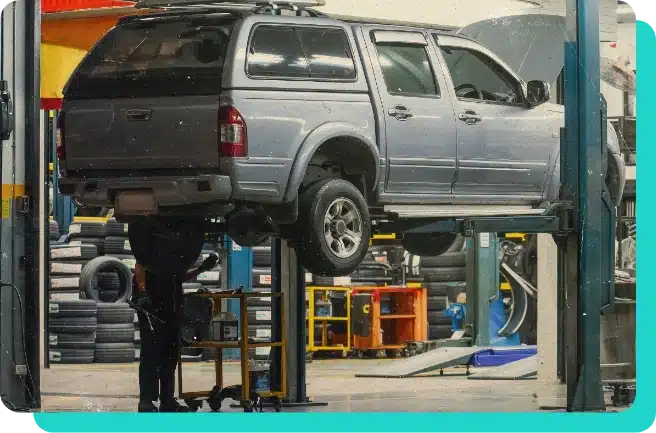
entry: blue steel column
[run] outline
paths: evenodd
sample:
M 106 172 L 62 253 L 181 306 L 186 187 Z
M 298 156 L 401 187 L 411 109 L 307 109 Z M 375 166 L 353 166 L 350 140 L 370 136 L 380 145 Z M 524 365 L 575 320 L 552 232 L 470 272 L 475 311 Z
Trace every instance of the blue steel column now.
M 241 286 L 246 293 L 252 291 L 252 272 L 253 264 L 252 249 L 248 247 L 242 247 L 237 244 L 226 236 L 225 245 L 227 253 L 227 265 L 225 268 L 227 271 L 227 289 L 235 289 Z M 235 299 L 229 299 L 227 303 L 227 310 L 237 316 L 239 321 L 241 320 L 239 301 Z M 239 350 L 224 350 L 224 356 L 228 359 L 239 359 Z
M 600 111 L 600 41 L 599 24 L 600 8 L 598 0 L 567 0 L 567 40 L 565 50 L 565 113 L 566 117 L 564 167 L 565 195 L 573 199 L 576 210 L 575 225 L 577 224 L 578 242 L 568 242 L 568 266 L 578 265 L 578 290 L 575 292 L 570 278 L 568 294 L 575 295 L 574 299 L 567 299 L 567 303 L 572 310 L 566 317 L 566 332 L 576 330 L 576 336 L 567 338 L 570 345 L 563 351 L 566 358 L 575 357 L 566 363 L 567 401 L 567 410 L 575 411 L 605 410 L 600 377 L 600 332 L 602 244 L 602 197 Z

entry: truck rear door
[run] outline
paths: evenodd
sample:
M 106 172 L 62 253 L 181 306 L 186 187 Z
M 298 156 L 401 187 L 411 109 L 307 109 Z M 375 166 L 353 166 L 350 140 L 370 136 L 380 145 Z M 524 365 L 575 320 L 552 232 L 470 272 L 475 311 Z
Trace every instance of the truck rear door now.
M 139 20 L 120 24 L 106 35 L 83 61 L 65 89 L 64 98 L 62 131 L 66 166 L 70 173 L 79 172 L 89 176 L 100 170 L 132 170 L 136 173 L 156 170 L 185 169 L 189 170 L 214 168 L 219 166 L 218 110 L 224 59 L 234 19 L 223 17 L 203 17 L 197 18 L 181 16 L 167 19 Z
M 377 90 L 382 101 L 387 149 L 388 175 L 385 190 L 392 200 L 395 193 L 403 194 L 406 200 L 410 194 L 417 194 L 417 199 L 423 201 L 449 201 L 456 168 L 456 122 L 453 108 L 448 96 L 441 91 L 446 87 L 435 51 L 429 49 L 426 35 L 420 31 L 398 31 L 383 27 L 367 26 L 363 28 L 365 38 L 370 38 L 371 43 L 366 43 L 372 60 Z

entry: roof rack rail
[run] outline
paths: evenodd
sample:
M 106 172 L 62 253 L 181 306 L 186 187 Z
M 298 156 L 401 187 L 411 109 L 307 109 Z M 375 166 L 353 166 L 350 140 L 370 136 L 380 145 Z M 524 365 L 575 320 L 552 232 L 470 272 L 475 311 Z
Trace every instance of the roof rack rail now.
M 170 8 L 193 7 L 228 7 L 243 8 L 245 7 L 258 8 L 266 7 L 274 9 L 278 9 L 282 8 L 295 10 L 326 5 L 326 0 L 282 0 L 278 1 L 274 0 L 267 1 L 261 0 L 165 0 L 138 0 L 135 5 L 136 8 Z

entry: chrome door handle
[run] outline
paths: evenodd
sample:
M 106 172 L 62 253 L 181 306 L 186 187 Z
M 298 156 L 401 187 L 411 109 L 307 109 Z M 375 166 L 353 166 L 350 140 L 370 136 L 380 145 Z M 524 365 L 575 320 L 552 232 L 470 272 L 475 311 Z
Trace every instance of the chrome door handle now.
M 473 125 L 482 122 L 483 119 L 481 115 L 479 115 L 473 111 L 468 110 L 458 115 L 459 120 L 463 121 L 469 125 Z
M 398 119 L 399 120 L 406 120 L 409 118 L 413 117 L 413 115 L 412 111 L 401 105 L 397 105 L 392 108 L 388 109 L 388 114 Z

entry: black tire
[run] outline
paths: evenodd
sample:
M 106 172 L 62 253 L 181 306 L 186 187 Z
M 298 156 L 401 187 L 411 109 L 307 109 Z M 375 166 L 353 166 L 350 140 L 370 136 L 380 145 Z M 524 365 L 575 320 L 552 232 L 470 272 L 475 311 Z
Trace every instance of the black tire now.
M 147 270 L 156 274 L 174 275 L 181 274 L 191 268 L 201 253 L 204 242 L 204 223 L 177 223 L 173 224 L 161 223 L 138 223 L 129 224 L 129 237 L 133 254 L 138 262 Z
M 271 287 L 271 268 L 254 268 L 252 271 L 252 287 Z
M 53 276 L 71 276 L 80 275 L 83 268 L 89 261 L 83 260 L 72 260 L 70 261 L 50 261 L 50 275 Z
M 104 239 L 104 249 L 107 254 L 117 254 L 128 255 L 132 253 L 131 245 L 130 240 L 126 237 L 108 237 Z
M 95 332 L 97 328 L 97 317 L 80 317 L 76 318 L 64 317 L 54 317 L 49 319 L 49 331 L 54 333 L 67 334 L 86 334 Z
M 98 311 L 97 315 L 99 324 L 133 324 L 134 316 L 134 310 L 126 303 L 101 303 L 103 302 L 97 304 Z
M 59 225 L 57 221 L 55 220 L 49 220 L 49 239 L 52 240 L 57 240 L 60 238 L 61 234 Z
M 465 237 L 459 234 L 457 236 L 456 234 L 456 239 L 453 244 L 447 251 L 446 253 L 462 252 L 465 249 L 466 239 Z
M 448 252 L 436 257 L 421 257 L 420 262 L 420 267 L 424 268 L 458 267 L 466 266 L 466 252 L 454 252 L 450 253 Z
M 134 362 L 135 354 L 135 347 L 133 343 L 97 343 L 95 350 L 95 361 L 99 363 L 130 363 Z
M 51 349 L 49 352 L 49 362 L 55 364 L 89 364 L 94 362 L 94 349 Z
M 271 267 L 271 247 L 257 246 L 259 247 L 253 247 L 252 251 L 253 253 L 253 266 L 264 267 Z
M 75 222 L 69 226 L 69 233 L 72 238 L 104 238 L 106 235 L 106 226 L 104 221 L 85 221 L 83 222 Z
M 462 281 L 463 282 L 433 282 L 425 283 L 424 285 L 427 289 L 427 297 L 441 296 L 447 296 L 450 302 L 455 302 L 458 294 L 466 291 L 466 282 Z
M 98 324 L 96 332 L 96 343 L 134 343 L 135 332 L 133 323 L 127 323 L 125 324 Z
M 435 340 L 449 338 L 453 335 L 453 331 L 451 329 L 451 325 L 429 325 L 429 340 Z
M 117 222 L 116 219 L 112 218 L 107 221 L 106 228 L 106 235 L 109 237 L 128 237 L 128 224 L 122 223 Z
M 299 207 L 299 217 L 296 225 L 297 241 L 300 246 L 299 257 L 305 268 L 313 274 L 333 277 L 350 275 L 363 260 L 367 253 L 371 234 L 371 224 L 368 206 L 361 192 L 351 183 L 342 179 L 325 179 L 315 183 L 300 194 Z M 339 257 L 334 253 L 326 240 L 325 231 L 325 217 L 336 199 L 342 199 L 356 211 L 361 222 L 358 226 L 360 237 L 359 243 L 353 246 L 352 252 L 346 257 Z M 344 220 L 335 218 L 338 223 L 336 229 L 340 230 L 347 229 L 349 225 L 343 226 Z M 337 245 L 336 240 L 332 245 Z
M 221 272 L 216 270 L 204 272 L 198 275 L 196 279 L 197 282 L 203 285 L 215 285 L 220 284 L 221 280 Z
M 74 238 L 68 241 L 68 245 L 92 245 L 96 247 L 98 256 L 101 256 L 105 254 L 105 249 L 104 238 L 83 238 Z
M 95 245 L 60 245 L 50 249 L 50 259 L 54 261 L 86 260 L 90 260 L 98 256 L 98 252 Z
M 119 260 L 125 264 L 130 270 L 134 270 L 136 265 L 136 260 L 133 255 L 129 254 L 111 254 L 106 256 L 113 257 Z
M 198 283 L 183 283 L 182 285 L 183 291 L 188 292 L 195 292 L 202 288 L 202 284 Z
M 247 304 L 249 308 L 252 307 L 267 307 L 271 308 L 272 302 L 271 303 L 272 298 L 270 297 L 250 297 L 248 298 L 247 299 Z
M 49 302 L 49 317 L 54 318 L 58 317 L 62 318 L 97 317 L 97 305 L 95 301 L 90 300 L 68 301 L 55 301 L 53 300 Z
M 120 289 L 120 277 L 117 273 L 109 272 L 98 272 L 95 277 L 97 278 L 97 284 L 101 291 L 105 291 L 118 292 Z
M 447 306 L 448 301 L 446 296 L 435 296 L 427 298 L 427 308 L 429 312 L 433 311 L 437 311 L 441 312 L 448 307 Z
M 313 283 L 315 286 L 322 287 L 333 287 L 334 285 L 334 277 L 325 277 L 317 275 L 313 275 Z
M 49 339 L 49 346 L 51 350 L 64 349 L 89 349 L 93 350 L 95 348 L 96 340 L 96 334 L 94 333 L 79 334 L 49 333 L 48 337 Z
M 466 278 L 466 267 L 445 267 L 443 268 L 429 268 L 421 269 L 420 272 L 421 277 L 427 282 L 447 282 L 464 281 Z
M 67 291 L 65 292 L 77 291 L 79 290 L 80 276 L 57 276 L 51 278 L 50 281 L 51 286 L 50 289 L 52 292 Z
M 450 327 L 452 322 L 450 317 L 447 317 L 444 312 L 444 310 L 439 311 L 428 311 L 427 318 L 429 325 L 433 325 L 448 326 Z
M 119 277 L 120 284 L 119 288 L 120 294 L 115 302 L 123 302 L 131 296 L 132 290 L 132 272 L 127 266 L 117 259 L 112 257 L 104 256 L 92 260 L 85 266 L 80 276 L 79 289 L 84 294 L 85 298 L 100 301 L 102 288 L 98 284 L 97 273 L 113 273 Z
M 252 325 L 260 326 L 265 325 L 271 325 L 271 317 L 272 312 L 270 306 L 268 307 L 253 307 L 248 309 L 248 322 L 249 326 Z
M 411 254 L 421 256 L 430 256 L 434 257 L 442 255 L 451 249 L 458 240 L 458 235 L 453 233 L 437 233 L 435 234 L 404 234 L 402 242 L 403 248 Z

